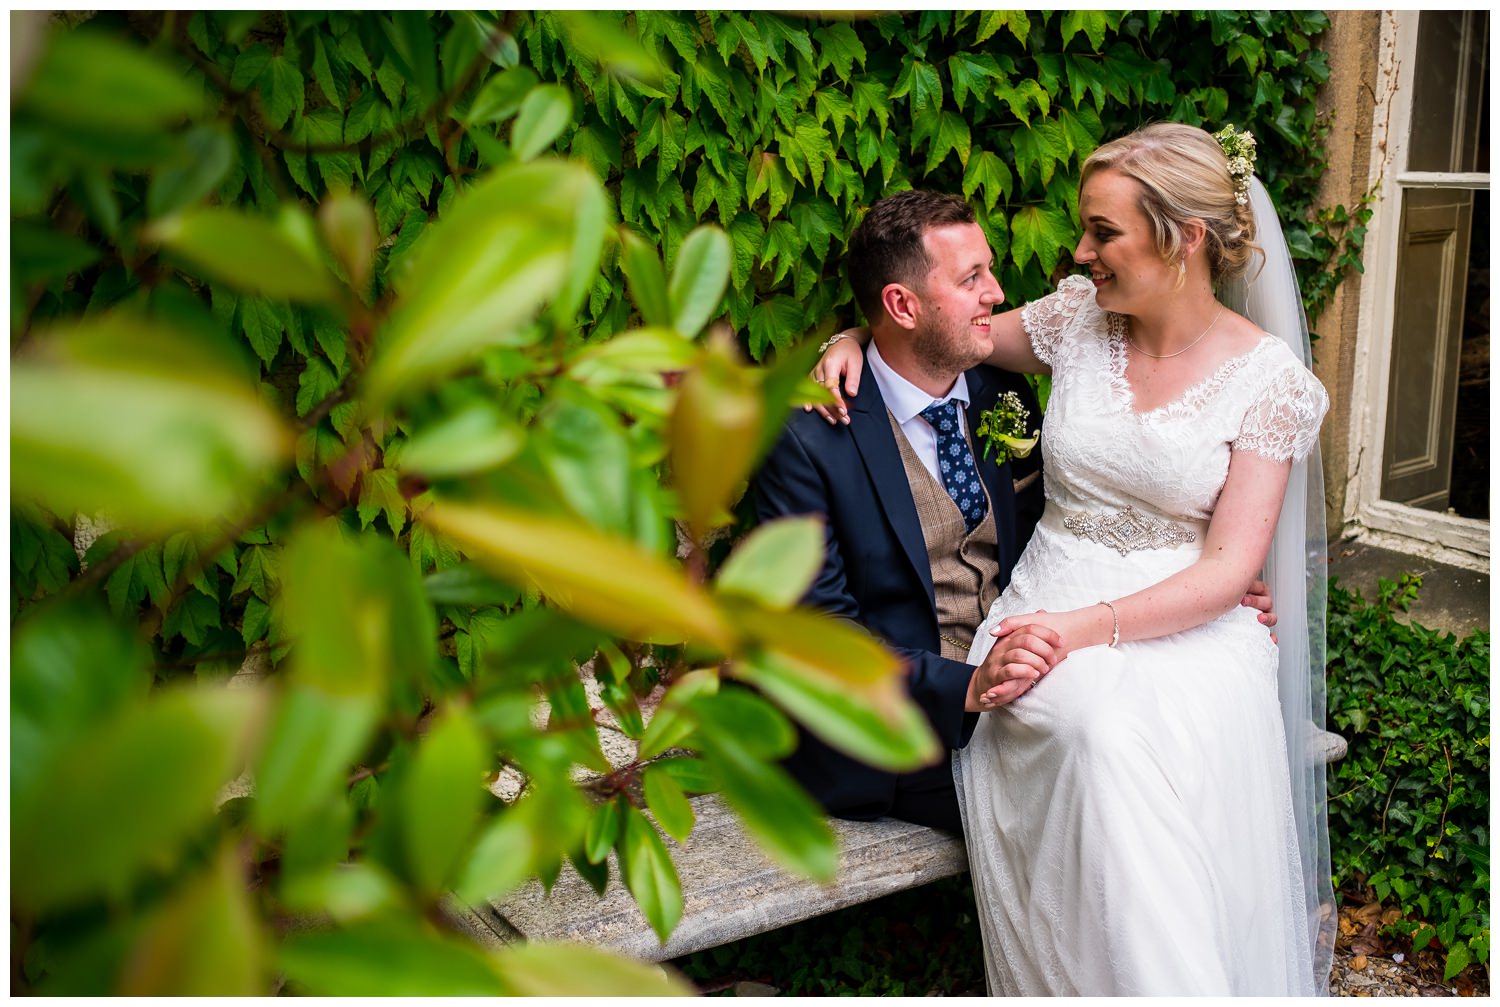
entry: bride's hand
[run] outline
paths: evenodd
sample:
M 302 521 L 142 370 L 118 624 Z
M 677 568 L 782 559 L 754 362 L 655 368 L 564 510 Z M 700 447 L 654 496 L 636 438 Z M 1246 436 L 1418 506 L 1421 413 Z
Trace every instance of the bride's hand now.
M 1060 638 L 1052 629 L 1036 623 L 1011 627 L 996 635 L 1000 637 L 976 672 L 974 683 L 982 689 L 977 701 L 978 711 L 991 711 L 1023 695 L 1061 659 Z
M 1029 614 L 1009 617 L 1001 621 L 990 633 L 998 639 L 994 649 L 1016 645 L 1006 639 L 1015 633 L 1019 639 L 1024 629 L 1026 635 L 1039 636 L 1045 633 L 1052 644 L 1046 670 L 1049 671 L 1074 651 L 1089 646 L 1109 644 L 1113 634 L 1113 619 L 1108 608 L 1102 605 L 1057 613 L 1042 611 Z M 999 701 L 1000 690 L 991 689 L 981 699 L 981 703 Z M 990 699 L 993 692 L 998 699 Z
M 845 337 L 837 340 L 827 349 L 812 370 L 812 379 L 830 390 L 836 400 L 835 406 L 804 404 L 804 411 L 816 410 L 829 424 L 849 423 L 847 407 L 840 393 L 841 381 L 846 396 L 855 397 L 859 388 L 863 365 L 863 344 L 869 340 L 869 331 L 862 327 L 840 333 Z

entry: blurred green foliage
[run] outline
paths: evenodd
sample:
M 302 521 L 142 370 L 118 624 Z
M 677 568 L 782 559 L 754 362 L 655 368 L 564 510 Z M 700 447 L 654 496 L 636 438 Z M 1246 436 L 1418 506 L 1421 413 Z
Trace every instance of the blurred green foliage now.
M 818 527 L 793 521 L 708 550 L 790 404 L 814 397 L 804 331 L 830 328 L 851 303 L 838 254 L 865 204 L 912 183 L 963 191 L 980 207 L 1014 302 L 1041 293 L 1073 238 L 1076 167 L 1097 142 L 1152 118 L 1247 124 L 1262 136 L 1263 174 L 1285 210 L 1302 220 L 1320 167 L 1313 93 L 1328 71 L 1311 38 L 1328 23 L 1321 13 L 932 12 L 848 22 L 759 13 L 293 12 L 25 14 L 13 20 L 11 153 L 12 755 L 13 992 L 164 994 L 295 993 L 587 993 L 675 989 L 657 973 L 580 949 L 535 947 L 488 956 L 454 934 L 438 907 L 446 892 L 483 900 L 570 865 L 601 885 L 612 857 L 650 924 L 665 938 L 681 913 L 680 883 L 661 837 L 691 830 L 689 794 L 720 789 L 771 853 L 791 868 L 828 878 L 837 860 L 831 832 L 776 762 L 792 742 L 788 715 L 868 761 L 909 768 L 939 755 L 926 724 L 904 696 L 897 661 L 858 630 L 797 609 Z M 521 781 L 521 797 L 505 802 L 488 789 L 502 773 Z M 630 754 L 610 762 L 601 739 L 621 741 Z M 598 699 L 579 681 L 579 664 L 592 665 Z
M 1336 883 L 1362 883 L 1405 913 L 1396 925 L 1420 950 L 1435 941 L 1445 954 L 1447 979 L 1473 962 L 1487 963 L 1490 937 L 1488 856 L 1490 815 L 1489 632 L 1478 630 L 1463 639 L 1396 618 L 1414 600 L 1421 579 L 1407 574 L 1397 581 L 1381 580 L 1374 601 L 1331 586 L 1328 625 L 1328 714 L 1332 726 L 1350 740 L 1348 757 L 1334 765 L 1329 784 L 1329 822 Z
M 704 555 L 789 407 L 806 396 L 806 353 L 752 368 L 726 331 L 707 334 L 731 278 L 731 239 L 715 226 L 687 229 L 674 264 L 616 221 L 614 199 L 588 166 L 547 153 L 575 122 L 572 96 L 517 63 L 528 20 L 475 15 L 99 14 L 74 27 L 40 16 L 21 22 L 12 131 L 12 940 L 17 992 L 91 994 L 260 994 L 427 994 L 684 992 L 678 979 L 583 948 L 532 946 L 491 954 L 470 943 L 440 909 L 449 892 L 478 903 L 571 864 L 601 886 L 610 860 L 663 940 L 683 911 L 679 877 L 653 819 L 679 841 L 694 827 L 689 793 L 721 789 L 778 861 L 821 879 L 833 874 L 837 850 L 819 812 L 777 764 L 794 735 L 783 709 L 866 758 L 899 769 L 932 761 L 941 749 L 901 689 L 898 661 L 857 628 L 793 608 L 815 571 L 816 521 L 771 525 L 742 539 L 716 584 Z M 658 76 L 654 60 L 612 22 L 578 17 L 570 25 L 612 80 Z M 624 250 L 642 326 L 604 341 L 579 316 Z M 520 796 L 499 798 L 501 773 L 512 774 Z M 591 700 L 578 667 L 591 665 L 599 693 Z M 647 695 L 663 707 L 647 728 L 641 705 Z M 78 555 L 80 528 L 105 527 Z

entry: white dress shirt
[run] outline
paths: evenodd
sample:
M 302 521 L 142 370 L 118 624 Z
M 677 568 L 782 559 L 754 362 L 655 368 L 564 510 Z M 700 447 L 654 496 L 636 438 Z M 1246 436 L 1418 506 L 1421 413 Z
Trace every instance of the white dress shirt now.
M 961 415 L 966 411 L 969 401 L 966 376 L 961 373 L 946 396 L 936 399 L 898 374 L 883 360 L 875 343 L 871 341 L 867 349 L 867 363 L 881 393 L 886 407 L 895 419 L 916 455 L 940 486 L 945 485 L 939 473 L 936 432 L 920 412 L 933 404 L 956 401 L 961 404 Z

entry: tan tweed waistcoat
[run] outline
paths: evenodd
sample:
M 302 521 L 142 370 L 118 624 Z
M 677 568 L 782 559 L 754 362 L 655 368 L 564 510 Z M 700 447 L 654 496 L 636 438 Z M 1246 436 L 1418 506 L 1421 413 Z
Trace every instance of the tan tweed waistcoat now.
M 962 514 L 940 482 L 931 475 L 907 440 L 893 416 L 891 422 L 921 524 L 932 575 L 941 640 L 941 655 L 947 659 L 965 660 L 975 633 L 999 592 L 996 525 L 990 514 L 967 534 Z

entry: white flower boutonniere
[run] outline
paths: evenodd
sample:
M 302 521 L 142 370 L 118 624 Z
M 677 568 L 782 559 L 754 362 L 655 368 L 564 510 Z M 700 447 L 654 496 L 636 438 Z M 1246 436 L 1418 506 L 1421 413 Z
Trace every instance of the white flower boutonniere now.
M 989 457 L 994 451 L 996 464 L 1003 464 L 1014 458 L 1026 458 L 1031 452 L 1039 439 L 1039 430 L 1033 430 L 1028 436 L 1027 427 L 1029 412 L 1015 392 L 1007 391 L 1002 395 L 994 406 L 980 414 L 977 434 L 983 442 L 984 456 Z

